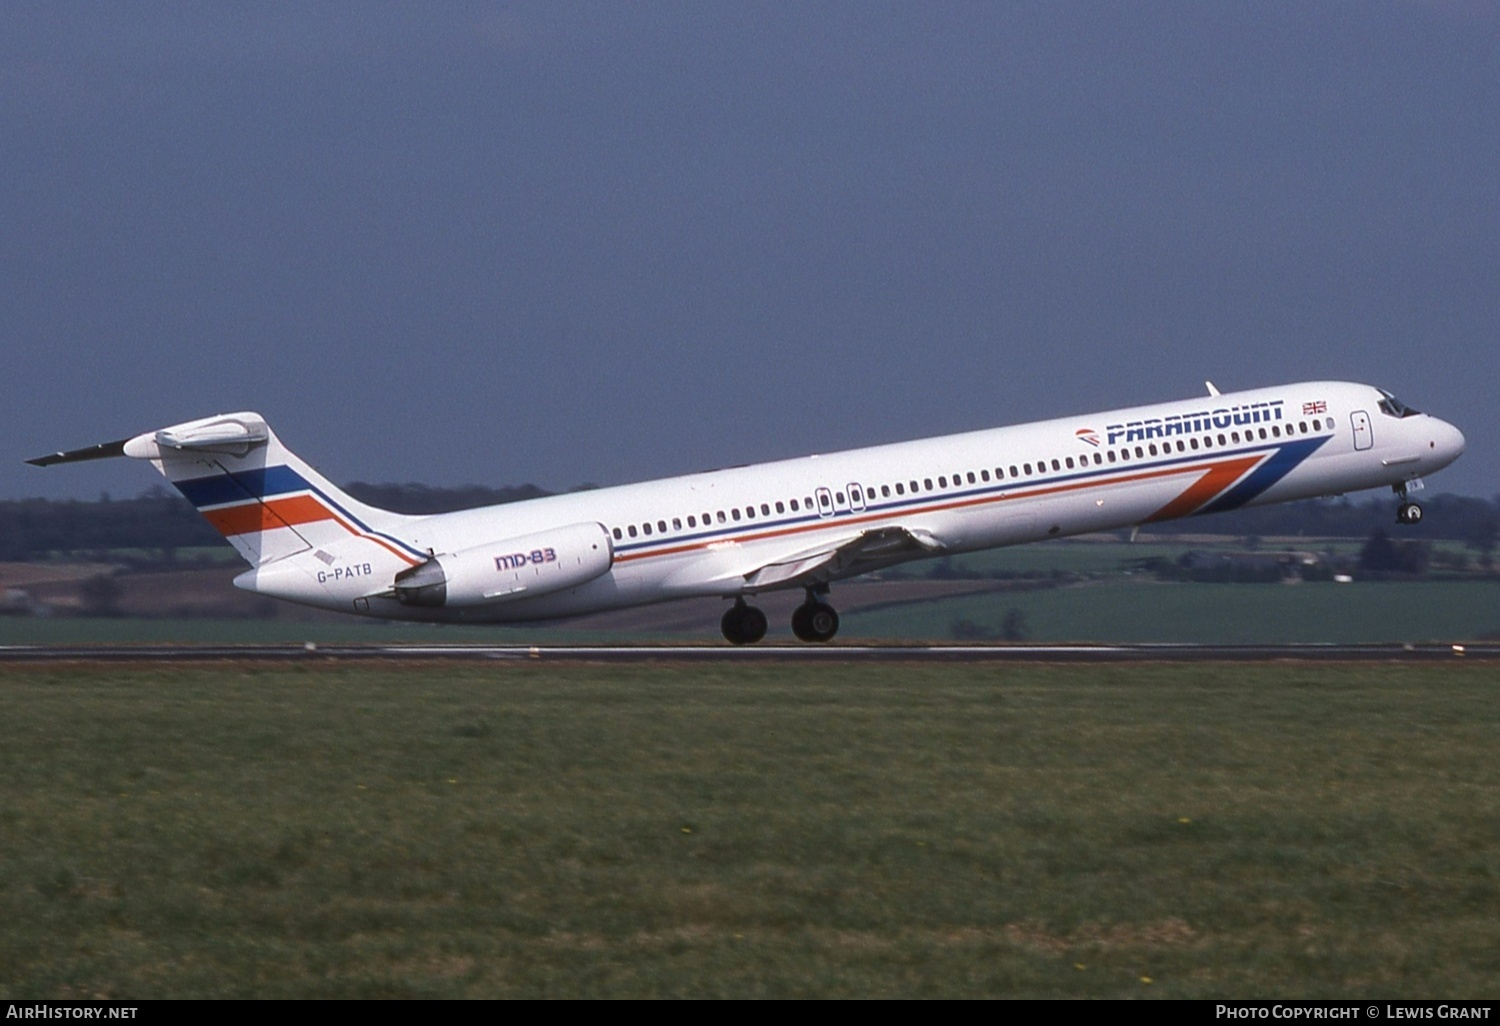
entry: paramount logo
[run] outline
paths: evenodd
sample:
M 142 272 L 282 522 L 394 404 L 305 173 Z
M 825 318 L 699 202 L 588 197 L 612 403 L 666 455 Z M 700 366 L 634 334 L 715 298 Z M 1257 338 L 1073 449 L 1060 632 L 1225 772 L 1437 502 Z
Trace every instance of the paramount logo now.
M 1108 442 L 1112 445 L 1121 440 L 1127 443 L 1209 430 L 1282 421 L 1284 401 L 1269 401 L 1143 420 L 1108 426 Z

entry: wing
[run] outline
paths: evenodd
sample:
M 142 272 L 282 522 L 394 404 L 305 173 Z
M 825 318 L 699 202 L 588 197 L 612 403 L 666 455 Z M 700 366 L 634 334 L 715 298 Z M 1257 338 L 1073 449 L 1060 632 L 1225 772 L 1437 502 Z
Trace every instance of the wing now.
M 854 576 L 919 557 L 940 553 L 945 546 L 927 531 L 894 526 L 872 529 L 779 559 L 743 574 L 748 590 L 765 590 L 821 583 Z

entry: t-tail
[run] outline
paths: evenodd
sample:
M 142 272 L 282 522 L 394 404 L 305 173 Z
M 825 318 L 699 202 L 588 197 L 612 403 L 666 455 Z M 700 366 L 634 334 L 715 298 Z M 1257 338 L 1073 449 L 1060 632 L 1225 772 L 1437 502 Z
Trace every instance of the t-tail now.
M 260 568 L 310 550 L 327 563 L 365 560 L 402 567 L 416 565 L 427 556 L 401 540 L 409 517 L 365 505 L 343 492 L 284 446 L 259 414 L 244 411 L 186 422 L 111 443 L 41 457 L 27 462 L 40 466 L 123 455 L 151 461 L 254 568 Z

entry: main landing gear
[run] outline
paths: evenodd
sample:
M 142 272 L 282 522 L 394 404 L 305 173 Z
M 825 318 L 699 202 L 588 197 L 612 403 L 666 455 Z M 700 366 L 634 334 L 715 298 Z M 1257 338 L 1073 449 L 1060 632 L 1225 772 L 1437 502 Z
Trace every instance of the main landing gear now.
M 792 629 L 795 636 L 802 641 L 821 643 L 830 641 L 837 633 L 840 623 L 836 610 L 819 596 L 828 594 L 827 584 L 807 589 L 806 601 L 795 610 L 792 617 Z
M 802 641 L 819 643 L 828 642 L 837 634 L 840 621 L 836 610 L 820 597 L 827 594 L 827 585 L 822 585 L 807 589 L 807 600 L 795 610 L 792 617 L 793 634 Z M 721 618 L 721 630 L 726 640 L 736 645 L 754 644 L 764 638 L 768 625 L 766 616 L 759 608 L 748 605 L 741 596 Z
M 1418 503 L 1409 499 L 1406 484 L 1393 485 L 1393 490 L 1399 497 L 1400 501 L 1397 512 L 1396 523 L 1403 525 L 1414 525 L 1420 523 L 1423 517 L 1423 509 Z
M 738 598 L 733 607 L 726 611 L 721 620 L 721 631 L 726 639 L 736 645 L 752 644 L 760 641 L 765 636 L 768 626 L 767 618 L 760 609 L 748 605 L 743 598 Z

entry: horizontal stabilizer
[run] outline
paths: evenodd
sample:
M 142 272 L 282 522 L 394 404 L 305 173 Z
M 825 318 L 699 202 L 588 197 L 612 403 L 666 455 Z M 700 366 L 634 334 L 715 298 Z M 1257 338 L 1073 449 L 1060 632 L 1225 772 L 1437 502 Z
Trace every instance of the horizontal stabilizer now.
M 44 467 L 60 464 L 124 456 L 126 444 L 130 439 L 122 439 L 117 441 L 109 442 L 74 450 L 59 452 L 27 460 L 27 464 Z

